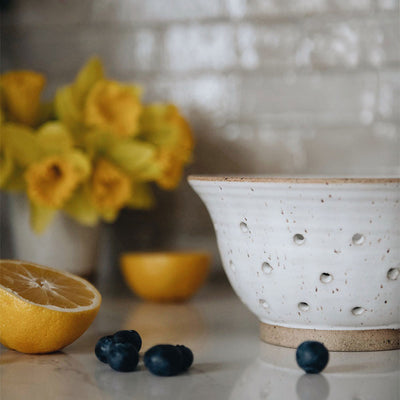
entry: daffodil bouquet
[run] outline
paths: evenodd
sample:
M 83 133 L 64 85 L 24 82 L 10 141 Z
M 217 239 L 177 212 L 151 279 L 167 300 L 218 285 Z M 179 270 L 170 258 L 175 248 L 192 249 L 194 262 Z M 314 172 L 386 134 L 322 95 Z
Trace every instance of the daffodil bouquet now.
M 78 74 L 74 82 L 57 90 L 53 100 L 48 103 L 41 102 L 40 97 L 45 84 L 45 77 L 33 71 L 11 71 L 0 76 L 0 130 L 0 188 L 9 191 L 21 191 L 26 193 L 30 203 L 31 226 L 35 232 L 42 232 L 50 222 L 56 212 L 61 210 L 84 225 L 92 226 L 103 220 L 110 222 L 115 220 L 120 210 L 125 207 L 145 209 L 154 205 L 153 183 L 166 190 L 173 190 L 179 183 L 185 165 L 190 161 L 194 144 L 190 127 L 175 105 L 169 104 L 143 104 L 141 100 L 141 88 L 106 78 L 100 59 L 91 58 Z

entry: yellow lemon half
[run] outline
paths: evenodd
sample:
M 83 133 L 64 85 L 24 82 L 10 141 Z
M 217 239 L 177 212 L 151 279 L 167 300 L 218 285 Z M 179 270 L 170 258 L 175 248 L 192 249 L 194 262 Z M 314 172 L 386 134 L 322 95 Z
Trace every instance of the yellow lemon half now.
M 189 298 L 199 289 L 206 279 L 209 270 L 210 262 L 210 254 L 203 252 L 150 252 L 148 253 L 127 253 L 122 255 L 121 260 L 121 269 L 127 284 L 136 294 L 146 300 L 162 302 L 183 301 Z
M 100 307 L 101 301 L 101 295 L 89 282 L 72 274 L 28 262 L 13 260 L 0 260 L 0 342 L 9 348 L 26 353 L 46 353 L 58 350 L 70 344 L 83 334 L 93 321 Z

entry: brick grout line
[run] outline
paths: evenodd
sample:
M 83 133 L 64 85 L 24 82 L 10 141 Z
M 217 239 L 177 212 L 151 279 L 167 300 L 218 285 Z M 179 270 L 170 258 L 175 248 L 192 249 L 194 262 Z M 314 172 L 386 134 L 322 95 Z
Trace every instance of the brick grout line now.
M 322 25 L 327 22 L 345 22 L 354 21 L 365 22 L 365 17 L 369 16 L 371 20 L 379 21 L 386 18 L 395 20 L 399 17 L 393 14 L 398 10 L 379 11 L 365 12 L 358 14 L 350 12 L 343 12 L 339 13 L 329 12 L 321 14 L 307 15 L 295 15 L 288 17 L 280 17 L 262 15 L 256 16 L 246 16 L 239 18 L 227 16 L 221 17 L 196 17 L 183 19 L 174 19 L 166 20 L 154 19 L 154 21 L 144 20 L 121 21 L 117 19 L 106 21 L 94 21 L 90 18 L 77 22 L 64 24 L 47 22 L 38 24 L 25 23 L 22 27 L 28 29 L 47 29 L 51 27 L 62 29 L 77 27 L 92 28 L 98 28 L 102 30 L 107 30 L 111 29 L 120 32 L 120 29 L 124 30 L 133 28 L 138 29 L 148 28 L 149 29 L 161 29 L 173 25 L 179 25 L 188 26 L 196 24 L 203 25 L 240 23 L 263 24 L 267 23 L 271 26 L 287 24 L 288 25 L 296 25 L 300 20 L 302 24 L 306 24 L 317 21 L 317 23 Z M 2 22 L 3 28 L 16 27 L 21 28 L 20 23 L 14 23 L 11 18 Z

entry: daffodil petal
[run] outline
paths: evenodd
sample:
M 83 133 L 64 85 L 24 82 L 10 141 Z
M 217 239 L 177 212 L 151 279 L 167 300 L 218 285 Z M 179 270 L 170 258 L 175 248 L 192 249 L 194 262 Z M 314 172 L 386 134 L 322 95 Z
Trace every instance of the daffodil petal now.
M 130 197 L 131 191 L 131 181 L 128 175 L 112 163 L 104 159 L 101 159 L 97 161 L 91 180 L 91 198 L 96 208 L 102 213 L 106 210 L 118 210 L 125 206 Z
M 92 130 L 86 133 L 84 139 L 84 145 L 90 157 L 101 156 L 105 155 L 109 150 L 117 142 L 117 138 L 110 133 L 99 131 Z
M 158 146 L 175 146 L 178 142 L 180 133 L 178 127 L 170 123 L 167 118 L 168 105 L 160 104 L 152 104 L 145 107 L 142 114 L 140 124 L 140 129 L 144 138 L 152 143 L 156 144 Z
M 131 197 L 128 202 L 127 206 L 132 208 L 139 209 L 149 209 L 153 207 L 155 203 L 155 198 L 153 193 L 149 184 L 138 182 L 134 182 L 132 185 L 132 193 Z
M 101 212 L 101 216 L 103 220 L 109 223 L 111 223 L 115 221 L 118 216 L 118 214 L 119 210 L 104 210 Z
M 22 123 L 29 126 L 34 126 L 37 121 L 41 93 L 45 84 L 45 79 L 43 75 L 33 71 L 12 71 L 4 74 L 0 77 L 0 82 L 2 89 L 1 95 L 5 98 L 1 101 L 5 106 L 9 119 L 16 122 Z
M 132 176 L 136 181 L 141 182 L 145 182 L 156 181 L 161 178 L 163 174 L 163 170 L 160 164 L 156 162 L 154 162 L 146 164 L 145 168 L 142 169 L 135 172 Z
M 109 158 L 118 166 L 130 174 L 134 175 L 144 170 L 155 162 L 156 156 L 156 148 L 152 145 L 148 143 L 131 140 L 119 141 L 112 146 L 108 153 Z
M 184 164 L 173 152 L 167 151 L 162 151 L 159 155 L 159 162 L 163 172 L 160 178 L 157 179 L 156 182 L 162 189 L 168 190 L 172 190 L 176 188 L 181 180 L 183 174 L 183 170 Z
M 142 96 L 144 91 L 142 87 L 139 85 L 127 85 L 128 88 L 132 91 L 133 95 L 140 99 Z
M 85 102 L 84 113 L 84 121 L 87 126 L 104 131 L 110 132 L 118 137 L 131 137 L 137 135 L 142 107 L 140 100 L 131 86 L 124 85 L 118 82 L 103 79 L 97 82 L 89 92 Z
M 55 155 L 46 157 L 36 163 L 31 164 L 26 170 L 24 175 L 27 185 L 27 193 L 29 198 L 36 204 L 50 208 L 61 208 L 69 199 L 73 194 L 79 183 L 79 177 L 74 165 L 73 165 L 62 155 Z
M 180 113 L 178 108 L 172 104 L 150 104 L 145 107 L 142 114 L 140 124 L 141 135 L 144 139 L 153 143 L 163 150 L 167 150 L 173 152 L 176 158 L 180 160 L 184 163 L 188 163 L 191 159 L 191 155 L 194 147 L 194 139 L 189 125 L 185 118 Z
M 84 129 L 83 124 L 83 116 L 82 109 L 80 109 L 74 98 L 74 95 L 71 86 L 66 86 L 57 90 L 55 98 L 55 112 L 58 118 L 73 132 L 75 137 L 79 138 L 82 130 Z
M 37 139 L 31 129 L 17 124 L 9 123 L 1 126 L 2 146 L 6 147 L 9 150 L 12 157 L 19 166 L 25 167 L 38 160 L 43 153 L 38 144 Z
M 64 155 L 64 158 L 73 165 L 77 173 L 79 178 L 79 182 L 86 180 L 90 175 L 92 169 L 90 160 L 87 155 L 80 150 L 74 150 Z
M 90 90 L 96 82 L 104 78 L 104 72 L 102 64 L 98 57 L 92 57 L 86 64 L 79 72 L 71 88 L 73 98 L 75 102 L 79 107 L 83 107 L 86 97 Z
M 58 122 L 48 122 L 41 127 L 38 131 L 36 136 L 39 146 L 42 148 L 46 155 L 58 154 L 66 152 L 73 147 L 73 140 L 70 133 L 66 127 L 62 123 Z

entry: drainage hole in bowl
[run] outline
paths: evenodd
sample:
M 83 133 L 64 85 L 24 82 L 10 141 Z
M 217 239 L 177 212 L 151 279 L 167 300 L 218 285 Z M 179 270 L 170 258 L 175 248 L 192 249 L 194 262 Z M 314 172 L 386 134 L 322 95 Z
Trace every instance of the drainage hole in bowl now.
M 327 284 L 325 283 L 329 283 L 333 280 L 333 276 L 331 274 L 327 273 L 322 273 L 320 276 L 320 280 L 321 282 Z
M 364 235 L 360 234 L 361 233 L 357 233 L 353 235 L 352 239 L 352 243 L 355 245 L 362 245 L 364 243 L 365 239 Z
M 295 234 L 293 237 L 293 239 L 294 243 L 298 245 L 302 245 L 305 241 L 305 237 L 301 234 Z
M 245 222 L 241 222 L 240 224 L 240 228 L 243 233 L 247 233 L 248 231 L 248 227 L 246 223 Z
M 353 315 L 358 316 L 362 315 L 366 310 L 364 309 L 366 308 L 360 307 L 354 307 L 351 311 Z
M 264 274 L 270 274 L 272 272 L 273 268 L 268 262 L 264 262 L 264 264 L 263 262 L 261 268 Z
M 400 275 L 400 268 L 392 268 L 388 270 L 387 274 L 387 278 L 390 280 L 397 280 Z
M 261 299 L 259 299 L 259 303 L 263 308 L 267 310 L 269 309 L 269 304 L 265 301 L 267 300 Z
M 298 309 L 301 311 L 308 311 L 310 308 L 309 304 L 305 302 L 299 302 L 298 305 Z

